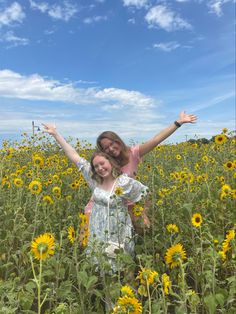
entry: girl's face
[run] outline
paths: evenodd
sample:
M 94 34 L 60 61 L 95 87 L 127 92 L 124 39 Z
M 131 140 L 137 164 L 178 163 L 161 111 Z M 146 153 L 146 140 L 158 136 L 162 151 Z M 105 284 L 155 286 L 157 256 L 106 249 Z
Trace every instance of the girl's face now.
M 92 162 L 95 170 L 98 175 L 102 178 L 106 178 L 110 176 L 112 171 L 112 167 L 109 161 L 104 157 L 99 155 L 95 157 Z
M 103 138 L 100 143 L 102 147 L 104 152 L 115 158 L 119 157 L 119 156 L 121 152 L 121 146 L 119 142 L 114 141 L 107 138 Z

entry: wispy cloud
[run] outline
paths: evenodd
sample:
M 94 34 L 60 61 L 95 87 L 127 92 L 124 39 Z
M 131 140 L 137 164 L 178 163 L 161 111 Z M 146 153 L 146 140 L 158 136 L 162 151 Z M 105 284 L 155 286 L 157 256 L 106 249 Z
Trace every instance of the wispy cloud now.
M 167 42 L 157 43 L 153 44 L 153 48 L 164 51 L 165 52 L 170 52 L 174 50 L 175 50 L 180 47 L 180 44 L 174 41 L 170 41 L 172 42 Z
M 210 13 L 214 13 L 215 14 L 219 17 L 223 15 L 223 7 L 226 3 L 230 2 L 235 3 L 235 0 L 211 0 L 207 2 L 207 4 L 210 10 Z
M 94 16 L 92 17 L 88 17 L 83 20 L 84 23 L 87 24 L 91 24 L 96 23 L 102 21 L 106 21 L 108 19 L 107 16 Z
M 137 8 L 141 8 L 147 6 L 147 5 L 149 1 L 150 0 L 123 0 L 124 7 L 125 6 L 132 6 Z
M 50 17 L 54 19 L 68 21 L 78 12 L 78 8 L 76 4 L 71 3 L 67 1 L 62 1 L 62 5 L 54 4 L 50 4 L 46 2 L 36 2 L 32 0 L 29 0 L 32 9 L 37 10 L 38 10 L 43 13 L 47 13 Z
M 162 5 L 159 5 L 152 7 L 147 13 L 145 17 L 146 22 L 148 23 L 149 27 L 158 27 L 163 29 L 167 31 L 172 31 L 182 29 L 192 29 L 192 27 L 187 21 L 182 18 L 175 12 L 170 9 L 166 6 Z
M 10 48 L 20 46 L 25 46 L 29 44 L 29 40 L 26 38 L 16 36 L 12 31 L 8 31 L 0 37 L 0 42 L 4 42 L 8 44 L 7 48 Z
M 1 11 L 0 12 L 0 28 L 3 26 L 11 26 L 15 24 L 21 24 L 24 18 L 25 18 L 25 14 L 21 6 L 18 2 L 13 2 L 10 6 Z
M 196 104 L 194 105 L 194 109 L 191 111 L 195 112 L 211 107 L 212 107 L 218 104 L 225 102 L 227 100 L 234 99 L 235 97 L 235 92 L 233 91 L 214 97 L 200 104 Z

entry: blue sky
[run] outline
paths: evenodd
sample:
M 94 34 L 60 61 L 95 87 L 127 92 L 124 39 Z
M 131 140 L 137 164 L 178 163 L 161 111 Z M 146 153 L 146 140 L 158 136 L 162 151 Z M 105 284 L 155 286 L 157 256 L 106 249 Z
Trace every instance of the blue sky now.
M 198 123 L 194 125 L 185 125 L 176 131 L 166 142 L 171 143 L 182 141 L 188 138 L 210 138 L 226 127 L 231 131 L 235 129 L 235 0 L 174 0 L 170 1 L 146 0 L 54 0 L 46 1 L 30 0 L 12 1 L 0 0 L 0 140 L 20 138 L 20 134 L 24 132 L 32 133 L 32 120 L 37 126 L 44 122 L 55 123 L 62 134 L 94 143 L 97 136 L 104 130 L 114 130 L 125 140 L 143 141 L 150 138 L 177 119 L 179 112 L 185 110 L 198 116 Z

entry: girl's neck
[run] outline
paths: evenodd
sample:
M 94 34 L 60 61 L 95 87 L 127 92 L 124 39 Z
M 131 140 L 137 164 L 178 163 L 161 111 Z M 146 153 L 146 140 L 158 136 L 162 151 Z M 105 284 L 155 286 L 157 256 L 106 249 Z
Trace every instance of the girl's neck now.
M 104 178 L 102 182 L 102 183 L 99 184 L 99 185 L 102 189 L 110 191 L 110 190 L 112 187 L 116 179 L 112 176 L 106 178 Z

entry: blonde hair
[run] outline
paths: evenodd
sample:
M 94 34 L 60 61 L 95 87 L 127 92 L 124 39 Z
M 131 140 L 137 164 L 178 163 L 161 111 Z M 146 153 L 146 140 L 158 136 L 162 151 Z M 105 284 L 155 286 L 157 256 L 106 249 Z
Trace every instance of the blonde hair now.
M 103 152 L 104 151 L 102 145 L 101 146 L 101 141 L 104 139 L 108 139 L 115 142 L 119 143 L 120 147 L 121 147 L 121 151 L 119 156 L 115 158 L 115 159 L 121 167 L 127 164 L 128 164 L 129 160 L 130 149 L 116 133 L 111 131 L 105 131 L 99 135 L 97 139 L 97 146 L 99 150 Z
M 112 169 L 112 176 L 115 178 L 117 178 L 122 172 L 120 168 L 120 166 L 114 158 L 107 154 L 101 151 L 96 151 L 92 156 L 90 161 L 92 174 L 91 177 L 99 183 L 102 183 L 103 181 L 103 180 L 96 172 L 93 163 L 94 158 L 97 156 L 101 156 L 105 158 L 110 162 Z

